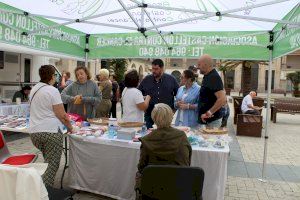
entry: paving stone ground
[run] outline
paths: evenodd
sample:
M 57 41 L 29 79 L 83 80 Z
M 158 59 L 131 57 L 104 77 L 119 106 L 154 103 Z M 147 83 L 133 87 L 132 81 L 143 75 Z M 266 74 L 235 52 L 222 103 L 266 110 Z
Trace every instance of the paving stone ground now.
M 232 114 L 230 119 L 228 128 L 233 140 L 230 146 L 230 156 L 228 162 L 228 176 L 225 194 L 225 200 L 277 200 L 281 199 L 290 200 L 300 200 L 300 115 L 278 114 L 277 124 L 270 123 L 269 129 L 268 152 L 266 179 L 266 184 L 258 180 L 261 176 L 264 139 L 247 137 L 235 136 L 235 131 L 236 127 L 232 124 Z M 27 134 L 10 134 L 5 134 L 9 149 L 12 153 L 39 152 L 33 145 Z M 106 200 L 111 199 L 105 197 L 85 192 L 81 192 L 75 195 L 74 199 L 79 200 Z M 59 188 L 60 179 L 63 167 L 64 159 L 62 155 L 61 165 L 55 181 L 55 186 Z M 67 185 L 68 178 L 68 169 L 64 181 L 64 185 Z M 37 162 L 44 162 L 40 152 Z M 232 105 L 230 104 L 232 112 Z

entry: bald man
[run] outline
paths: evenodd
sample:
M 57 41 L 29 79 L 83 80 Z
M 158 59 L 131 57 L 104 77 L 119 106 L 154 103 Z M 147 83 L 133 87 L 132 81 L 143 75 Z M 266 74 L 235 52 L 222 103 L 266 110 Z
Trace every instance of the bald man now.
M 226 104 L 226 96 L 224 90 L 223 83 L 220 76 L 216 70 L 213 65 L 213 60 L 210 55 L 204 54 L 199 58 L 198 63 L 198 68 L 200 71 L 200 73 L 204 75 L 200 91 L 199 98 L 199 103 L 198 107 L 199 113 L 199 123 L 206 124 L 211 127 L 220 127 L 222 120 L 222 114 L 221 110 L 222 106 Z
M 263 108 L 256 106 L 254 106 L 253 103 L 253 98 L 257 95 L 255 91 L 251 91 L 250 93 L 243 98 L 241 109 L 244 114 L 260 115 L 260 110 Z

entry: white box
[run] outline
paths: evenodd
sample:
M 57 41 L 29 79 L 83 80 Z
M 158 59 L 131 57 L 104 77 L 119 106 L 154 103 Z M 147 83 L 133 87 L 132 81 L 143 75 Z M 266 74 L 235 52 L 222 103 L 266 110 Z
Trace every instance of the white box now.
M 135 129 L 129 128 L 122 128 L 118 130 L 117 133 L 117 139 L 130 140 L 131 140 L 135 137 L 136 131 Z

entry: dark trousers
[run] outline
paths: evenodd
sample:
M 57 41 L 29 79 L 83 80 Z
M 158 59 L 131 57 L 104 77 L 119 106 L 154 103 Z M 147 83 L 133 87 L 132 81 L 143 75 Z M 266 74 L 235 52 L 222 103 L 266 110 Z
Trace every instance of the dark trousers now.
M 109 116 L 112 116 L 112 118 L 116 118 L 116 109 L 117 101 L 112 101 L 111 104 L 112 102 L 112 106 L 111 107 Z
M 230 108 L 227 106 L 225 106 L 224 109 L 224 111 L 222 119 L 221 127 L 227 127 L 227 122 L 230 115 Z
M 261 115 L 261 113 L 257 110 L 249 110 L 244 113 L 246 114 L 257 115 Z
M 145 115 L 144 118 L 147 128 L 147 129 L 152 128 L 153 128 L 153 125 L 154 123 L 150 115 Z

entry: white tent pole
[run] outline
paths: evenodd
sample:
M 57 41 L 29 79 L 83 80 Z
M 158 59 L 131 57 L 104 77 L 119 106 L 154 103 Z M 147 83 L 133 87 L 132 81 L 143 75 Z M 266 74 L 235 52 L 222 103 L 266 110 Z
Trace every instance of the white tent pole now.
M 275 0 L 273 1 L 267 2 L 259 4 L 255 4 L 250 6 L 247 6 L 239 8 L 229 10 L 221 12 L 224 14 L 231 13 L 239 12 L 240 11 L 252 9 L 266 6 L 280 3 L 289 1 L 291 0 Z
M 148 27 L 147 26 L 147 30 L 148 30 L 164 27 L 178 24 L 187 22 L 195 20 L 205 19 L 206 18 L 215 16 L 215 12 L 214 14 L 210 14 L 194 17 L 181 20 L 171 22 L 157 25 L 152 26 Z
M 294 28 L 291 26 L 284 26 L 286 27 L 282 27 L 282 30 L 281 28 L 280 32 L 274 40 L 274 42 L 275 44 L 280 36 L 281 36 L 282 32 L 288 28 Z M 298 3 L 296 7 L 295 7 L 293 11 L 289 17 L 288 20 L 290 20 L 290 18 L 294 16 L 295 13 L 300 5 L 300 3 Z M 296 26 L 294 27 L 298 27 L 300 26 Z
M 143 6 L 141 8 L 141 27 L 144 27 L 144 21 L 145 19 L 144 18 L 145 10 Z M 144 4 L 144 0 L 142 0 L 142 4 Z
M 142 3 L 136 0 L 128 0 L 135 3 L 138 5 L 140 5 Z
M 53 16 L 45 15 L 33 14 L 29 13 L 29 16 L 37 17 L 41 17 L 46 18 L 59 20 L 70 21 L 75 21 L 75 19 L 66 18 Z
M 110 27 L 123 29 L 134 30 L 136 31 L 137 29 L 138 28 L 125 26 L 111 24 L 101 23 L 89 21 L 83 21 L 82 23 L 94 25 L 96 25 Z
M 291 0 L 274 0 L 276 1 L 264 2 L 266 3 L 257 4 L 249 6 L 239 7 L 241 8 L 232 9 L 220 12 L 223 14 L 232 13 L 241 11 L 251 9 L 262 7 L 274 4 L 285 2 Z M 190 9 L 180 8 L 170 7 L 155 5 L 148 5 L 148 8 L 151 8 L 165 10 L 170 10 L 174 11 L 187 12 L 194 13 L 205 14 L 216 13 L 214 12 L 210 12 L 198 10 Z
M 261 7 L 274 4 L 285 2 L 291 0 L 274 0 L 276 1 L 265 2 L 267 3 L 258 4 L 250 6 L 247 6 L 235 9 L 227 10 L 214 13 L 214 12 L 201 11 L 197 10 L 180 8 L 167 7 L 161 6 L 148 5 L 149 8 L 162 9 L 167 10 L 171 10 L 185 12 L 190 12 L 204 14 L 206 14 L 198 17 L 195 17 L 189 18 L 182 20 L 174 21 L 169 23 L 161 24 L 156 26 L 152 26 L 147 28 L 148 30 L 151 29 L 164 27 L 177 24 L 188 22 L 190 21 L 203 19 L 211 17 L 217 16 L 217 14 L 223 16 L 223 15 L 226 16 L 226 14 L 230 13 L 237 12 L 250 9 Z M 290 22 L 288 23 L 295 24 L 294 22 Z M 259 19 L 264 19 L 262 18 L 256 18 Z M 235 16 L 238 17 L 238 16 L 239 15 Z
M 265 132 L 264 139 L 265 137 L 264 144 L 264 150 L 263 163 L 262 172 L 262 176 L 260 180 L 264 182 L 266 181 L 265 179 L 266 173 L 267 155 L 268 138 L 268 134 L 270 117 L 270 104 L 271 88 L 272 74 L 273 56 L 273 44 L 274 38 L 273 40 L 274 34 L 271 30 L 270 35 L 270 45 L 268 46 L 269 50 L 269 57 L 268 76 L 268 81 L 267 100 L 266 116 L 265 127 Z
M 165 39 L 162 35 L 160 31 L 156 28 L 156 30 L 157 32 L 165 43 L 168 48 L 171 48 Z M 153 25 L 155 26 L 155 24 L 150 15 L 148 12 L 148 11 L 145 10 L 145 12 L 147 16 Z
M 125 12 L 124 11 L 123 7 L 122 9 L 118 9 L 116 10 L 110 11 L 95 15 L 91 16 L 84 17 L 80 19 L 80 21 L 92 19 L 100 17 L 109 15 L 114 14 L 121 12 Z M 126 8 L 127 10 L 128 11 L 139 7 L 136 5 L 134 6 L 128 7 Z
M 233 18 L 244 19 L 256 21 L 268 22 L 275 23 L 285 24 L 298 25 L 300 26 L 300 22 L 294 22 L 286 20 L 280 20 L 272 19 L 262 18 L 247 16 L 238 15 L 230 14 L 226 14 L 221 16 Z
M 122 6 L 125 11 L 133 21 L 136 25 L 138 28 L 139 30 L 140 28 L 140 27 L 137 21 L 136 20 L 129 11 L 125 5 L 121 0 L 118 0 L 119 4 Z
M 59 24 L 57 24 L 50 26 L 37 30 L 32 31 L 28 31 L 27 34 L 34 34 L 39 32 L 44 31 L 55 28 L 62 26 L 65 26 L 71 24 L 76 23 L 76 20 L 72 21 L 66 22 Z

